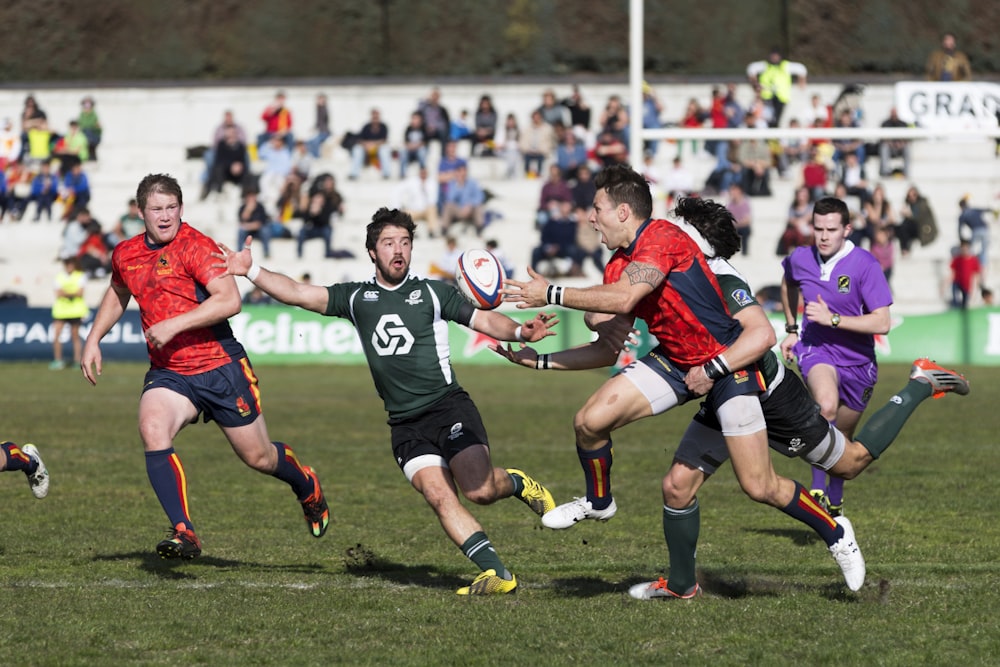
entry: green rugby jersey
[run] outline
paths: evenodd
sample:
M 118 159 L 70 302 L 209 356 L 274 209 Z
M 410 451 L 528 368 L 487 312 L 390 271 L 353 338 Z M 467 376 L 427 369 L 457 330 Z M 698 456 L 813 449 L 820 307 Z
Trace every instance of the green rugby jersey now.
M 398 286 L 391 288 L 379 284 L 375 281 L 342 283 L 328 286 L 329 298 L 325 315 L 348 318 L 357 329 L 377 391 L 391 418 L 409 417 L 420 413 L 445 396 L 460 389 L 451 367 L 448 337 L 448 320 L 468 326 L 476 310 L 453 286 L 440 281 L 424 279 L 411 275 Z
M 753 305 L 757 305 L 757 301 L 744 277 L 726 259 L 716 258 L 707 258 L 710 267 L 715 274 L 723 293 L 728 309 L 733 316 L 744 308 Z M 769 388 L 778 374 L 780 361 L 774 351 L 770 350 L 759 360 L 758 365 L 765 381 L 765 385 Z

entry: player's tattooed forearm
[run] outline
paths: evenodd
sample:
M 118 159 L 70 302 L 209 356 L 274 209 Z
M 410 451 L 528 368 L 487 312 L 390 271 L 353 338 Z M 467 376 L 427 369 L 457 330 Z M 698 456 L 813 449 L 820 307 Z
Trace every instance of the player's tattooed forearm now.
M 646 283 L 655 288 L 661 283 L 664 278 L 664 273 L 653 266 L 643 264 L 631 263 L 625 268 L 625 273 L 628 277 L 631 285 L 642 283 Z

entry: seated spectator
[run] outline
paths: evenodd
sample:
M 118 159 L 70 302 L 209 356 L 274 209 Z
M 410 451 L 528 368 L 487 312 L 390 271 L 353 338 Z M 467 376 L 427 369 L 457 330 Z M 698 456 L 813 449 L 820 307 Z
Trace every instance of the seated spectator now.
M 796 247 L 805 246 L 811 246 L 814 240 L 812 222 L 813 203 L 809 189 L 801 185 L 795 192 L 794 197 L 789 209 L 786 221 L 786 227 L 779 241 L 776 252 L 780 256 L 789 255 Z
M 834 149 L 833 160 L 838 165 L 844 165 L 846 161 L 845 158 L 847 154 L 854 154 L 857 158 L 859 164 L 863 165 L 865 160 L 865 144 L 861 139 L 849 138 L 844 138 L 832 140 Z M 834 128 L 856 128 L 857 124 L 854 119 L 850 110 L 846 108 L 840 111 L 834 124 Z
M 9 164 L 20 160 L 22 149 L 22 143 L 21 134 L 14 129 L 12 120 L 8 117 L 3 120 L 2 126 L 0 126 L 0 172 L 4 171 Z
M 579 167 L 588 163 L 587 149 L 572 131 L 564 131 L 556 149 L 556 165 L 561 169 L 564 180 L 571 181 L 576 179 Z
M 52 221 L 52 206 L 59 193 L 59 184 L 57 179 L 51 172 L 51 165 L 48 161 L 40 164 L 40 172 L 32 179 L 30 194 L 30 200 L 36 204 L 36 211 L 33 221 L 38 222 L 44 212 L 48 221 Z
M 605 131 L 600 133 L 593 151 L 596 159 L 600 164 L 601 168 L 617 164 L 628 163 L 628 147 L 620 137 L 612 132 Z
M 295 140 L 292 150 L 292 173 L 303 181 L 307 181 L 310 177 L 313 162 L 313 158 L 305 141 L 299 140 Z
M 403 143 L 399 158 L 400 165 L 400 179 L 405 178 L 408 166 L 415 161 L 421 169 L 425 169 L 427 165 L 428 144 L 422 115 L 417 111 L 410 114 L 410 121 L 404 130 L 403 137 Z
M 446 235 L 444 239 L 445 243 L 445 248 L 441 257 L 437 261 L 432 261 L 428 269 L 428 277 L 450 283 L 455 283 L 458 261 L 461 256 L 463 251 L 459 248 L 456 237 Z
M 137 200 L 133 198 L 128 201 L 127 206 L 127 211 L 119 218 L 115 227 L 109 235 L 111 240 L 112 247 L 123 241 L 145 232 L 145 225 L 143 220 L 139 213 Z
M 582 269 L 584 255 L 576 243 L 578 227 L 571 203 L 567 201 L 559 204 L 557 209 L 541 228 L 539 245 L 532 250 L 531 259 L 531 267 L 536 272 L 554 277 L 556 272 L 553 259 L 571 259 L 571 267 L 567 275 L 574 276 L 584 276 Z M 549 266 L 543 267 L 543 262 Z
M 239 137 L 238 127 L 234 124 L 224 127 L 222 138 L 215 145 L 212 152 L 213 157 L 209 172 L 209 177 L 202 190 L 201 199 L 205 200 L 210 192 L 220 193 L 224 183 L 230 183 L 243 188 L 249 175 L 249 159 L 246 145 Z
M 245 305 L 271 305 L 274 303 L 272 298 L 268 295 L 260 288 L 254 285 L 242 298 L 242 303 Z
M 625 108 L 619 95 L 611 95 L 608 99 L 605 108 L 601 113 L 599 118 L 600 134 L 610 133 L 613 135 L 625 145 L 628 145 L 629 111 Z
M 510 179 L 515 177 L 521 164 L 522 158 L 520 150 L 520 131 L 515 114 L 509 113 L 506 117 L 503 129 L 503 135 L 499 147 L 502 152 L 506 165 L 505 178 Z
M 569 111 L 570 119 L 570 126 L 580 141 L 587 146 L 592 139 L 590 132 L 591 120 L 591 109 L 589 105 L 583 98 L 578 85 L 574 84 L 571 89 L 571 94 L 560 102 Z
M 291 149 L 294 138 L 292 132 L 292 114 L 286 106 L 286 97 L 284 91 L 277 91 L 273 100 L 261 114 L 261 119 L 265 124 L 265 131 L 258 136 L 257 144 L 259 148 L 269 143 L 273 137 L 278 137 L 287 148 Z
M 499 248 L 498 242 L 494 239 L 491 239 L 486 242 L 485 246 L 488 251 L 495 256 L 497 260 L 500 264 L 504 272 L 504 278 L 512 278 L 514 274 L 514 269 L 513 265 L 507 257 L 505 253 Z
M 729 186 L 734 182 L 744 182 L 743 167 L 739 159 L 740 140 L 721 141 L 716 149 L 716 164 L 706 181 L 703 190 L 706 195 L 717 195 L 728 191 Z
M 861 245 L 861 241 L 866 240 L 870 243 L 874 240 L 876 230 L 885 229 L 891 234 L 897 223 L 894 210 L 890 202 L 887 198 L 882 184 L 876 184 L 867 200 L 862 202 L 862 213 L 865 218 L 865 232 L 864 237 L 852 238 L 856 245 Z
M 297 257 L 302 259 L 304 243 L 310 239 L 323 238 L 325 247 L 324 258 L 339 258 L 354 257 L 352 252 L 345 250 L 335 251 L 332 246 L 333 228 L 334 218 L 343 214 L 343 198 L 337 190 L 334 175 L 327 173 L 318 175 L 309 189 L 306 203 L 302 211 L 303 224 L 299 232 L 297 244 Z
M 742 185 L 745 192 L 749 197 L 762 196 L 770 196 L 770 173 L 772 158 L 770 147 L 764 139 L 748 139 L 741 141 L 738 152 L 738 159 L 742 167 Z
M 541 115 L 544 122 L 551 126 L 555 130 L 564 129 L 571 126 L 571 119 L 569 111 L 566 107 L 558 102 L 555 94 L 552 89 L 545 89 L 542 94 L 542 104 L 536 109 Z
M 693 174 L 683 165 L 682 160 L 680 156 L 674 156 L 672 163 L 672 168 L 667 171 L 664 175 L 661 187 L 666 197 L 666 205 L 668 210 L 673 208 L 675 200 L 680 197 L 690 195 L 696 191 Z
M 237 241 L 235 248 L 242 249 L 247 238 L 251 236 L 262 243 L 265 259 L 270 258 L 270 245 L 271 235 L 270 231 L 271 221 L 263 205 L 259 202 L 258 191 L 254 186 L 245 187 L 242 193 L 242 200 L 237 211 L 238 227 Z
M 895 235 L 899 242 L 902 256 L 908 256 L 914 240 L 919 240 L 921 246 L 926 246 L 937 238 L 938 230 L 935 216 L 929 203 L 916 187 L 911 185 L 907 190 L 900 212 L 901 219 L 895 230 Z
M 575 206 L 574 215 L 577 222 L 576 244 L 581 254 L 583 263 L 590 259 L 597 271 L 603 275 L 605 264 L 603 257 L 605 247 L 601 241 L 601 233 L 594 228 L 589 219 L 589 211 L 593 206 L 591 202 L 585 207 Z
M 8 214 L 12 220 L 17 221 L 23 217 L 30 199 L 31 184 L 32 176 L 30 170 L 21 162 L 14 162 L 9 164 L 4 174 L 2 192 L 0 215 Z
M 541 111 L 536 110 L 531 113 L 531 120 L 527 127 L 521 132 L 519 149 L 524 161 L 524 172 L 530 178 L 536 178 L 541 174 L 545 161 L 552 156 L 556 142 L 556 133 L 552 126 L 544 121 Z
M 496 146 L 496 133 L 498 121 L 498 115 L 493 105 L 490 95 L 481 95 L 474 118 L 474 125 L 471 139 L 473 155 L 486 156 L 491 156 L 495 154 Z
M 258 154 L 262 167 L 257 179 L 261 202 L 268 208 L 275 210 L 277 201 L 289 178 L 294 177 L 292 155 L 291 149 L 286 143 L 282 135 L 276 133 L 272 135 L 268 141 L 259 148 Z
M 91 218 L 85 224 L 86 237 L 80 247 L 78 254 L 81 268 L 87 274 L 88 278 L 101 278 L 109 275 L 111 268 L 111 252 L 106 242 L 99 222 Z
M 89 210 L 85 207 L 78 208 L 74 215 L 66 220 L 57 257 L 80 257 L 81 249 L 89 234 L 87 226 L 92 220 Z
M 469 116 L 468 110 L 462 108 L 458 117 L 451 120 L 449 131 L 449 139 L 453 141 L 459 142 L 467 140 L 472 144 L 473 128 Z
M 658 97 L 651 85 L 644 81 L 642 85 L 642 97 L 641 101 L 642 121 L 642 127 L 645 129 L 658 129 L 662 127 L 661 115 L 663 114 L 665 107 Z M 649 151 L 654 157 L 658 152 L 659 140 L 644 140 L 643 145 L 643 152 Z M 629 139 L 627 135 L 624 140 L 628 145 Z
M 804 164 L 802 170 L 802 181 L 804 186 L 809 192 L 811 200 L 814 201 L 825 196 L 827 187 L 828 175 L 827 167 L 819 156 L 815 147 L 809 147 L 809 158 Z
M 448 111 L 441 103 L 440 99 L 441 95 L 439 87 L 434 87 L 427 98 L 420 101 L 417 110 L 423 117 L 425 130 L 428 143 L 435 140 L 441 143 L 442 149 L 449 140 L 450 130 L 450 117 Z
M 291 220 L 302 217 L 302 209 L 308 202 L 308 198 L 303 195 L 302 188 L 306 182 L 293 171 L 286 179 L 280 192 L 274 209 L 276 213 L 271 225 L 271 238 L 292 238 L 292 234 L 287 225 Z
M 91 161 L 97 161 L 97 148 L 101 141 L 102 137 L 102 127 L 97 115 L 95 108 L 95 103 L 92 97 L 88 95 L 81 100 L 81 110 L 77 120 L 80 129 L 87 139 L 88 143 L 88 159 Z
M 91 196 L 89 181 L 83 169 L 82 163 L 77 162 L 66 175 L 61 184 L 60 195 L 63 202 L 64 210 L 63 219 L 69 219 L 80 209 L 88 206 Z
M 454 180 L 449 186 L 443 208 L 441 223 L 443 233 L 447 235 L 452 225 L 457 222 L 470 223 L 474 225 L 477 236 L 480 236 L 485 226 L 485 212 L 486 196 L 478 181 L 468 176 L 468 167 L 463 163 L 456 171 Z
M 680 127 L 694 129 L 701 128 L 710 116 L 710 114 L 701 108 L 700 104 L 696 98 L 690 98 L 687 104 L 684 114 L 679 123 Z M 698 155 L 698 141 L 695 139 L 690 139 L 692 156 Z M 684 140 L 677 140 L 677 157 L 682 157 Z
M 875 230 L 872 237 L 869 252 L 877 259 L 888 284 L 890 283 L 893 271 L 895 256 L 895 250 L 892 240 L 891 229 L 882 227 Z
M 596 192 L 596 188 L 593 178 L 593 171 L 587 163 L 578 169 L 577 178 L 571 188 L 574 208 L 583 210 L 585 218 L 593 206 L 593 202 Z
M 322 147 L 331 135 L 330 124 L 330 120 L 327 96 L 322 93 L 316 95 L 315 108 L 315 112 L 314 135 L 305 143 L 310 155 L 315 158 L 320 158 Z
M 59 173 L 60 177 L 64 176 L 75 164 L 89 160 L 89 145 L 86 136 L 82 133 L 76 120 L 71 120 L 69 126 L 69 131 L 56 142 L 53 152 L 52 157 L 59 161 Z
M 364 125 L 357 137 L 357 141 L 351 149 L 352 157 L 352 163 L 349 176 L 349 180 L 357 180 L 363 167 L 367 164 L 380 169 L 383 179 L 388 180 L 391 176 L 392 150 L 388 143 L 388 128 L 381 120 L 380 110 L 376 109 L 371 109 L 369 122 Z
M 749 254 L 749 242 L 753 217 L 750 199 L 744 193 L 742 187 L 739 183 L 734 183 L 729 187 L 728 200 L 725 208 L 732 214 L 737 232 L 741 240 L 741 253 L 744 257 Z
M 787 138 L 779 141 L 779 146 L 780 150 L 777 153 L 777 160 L 779 176 L 784 177 L 790 167 L 805 162 L 809 157 L 809 145 L 806 140 L 798 138 Z M 789 129 L 801 129 L 801 124 L 798 119 L 794 118 L 789 121 Z
M 885 177 L 892 175 L 894 171 L 891 166 L 893 159 L 902 159 L 901 176 L 907 179 L 909 172 L 909 154 L 910 144 L 909 140 L 893 139 L 884 139 L 879 142 L 880 176 Z M 896 108 L 894 106 L 890 111 L 889 117 L 880 126 L 884 128 L 904 128 L 909 126 L 899 118 Z
M 438 198 L 439 192 L 439 184 L 429 176 L 426 166 L 420 166 L 418 173 L 402 182 L 394 191 L 391 206 L 409 214 L 414 221 L 425 221 L 429 237 L 434 238 L 439 232 Z
M 539 204 L 536 213 L 536 225 L 540 227 L 544 225 L 554 210 L 556 215 L 560 215 L 562 202 L 573 202 L 573 193 L 568 183 L 564 180 L 562 171 L 558 165 L 552 164 L 549 168 L 549 175 L 541 190 Z
M 979 259 L 973 252 L 972 244 L 969 240 L 961 239 L 958 250 L 953 256 L 950 265 L 952 277 L 952 289 L 951 308 L 968 309 L 969 299 L 977 284 L 981 282 L 982 276 L 982 265 Z
M 443 210 L 449 189 L 457 178 L 457 170 L 467 165 L 466 160 L 458 156 L 456 142 L 449 141 L 444 144 L 443 153 L 439 162 L 437 171 L 439 187 L 438 202 L 439 210 Z
M 863 204 L 870 198 L 870 191 L 864 173 L 864 169 L 855 152 L 851 152 L 844 155 L 844 162 L 841 171 L 840 183 L 844 186 L 848 194 L 859 198 Z

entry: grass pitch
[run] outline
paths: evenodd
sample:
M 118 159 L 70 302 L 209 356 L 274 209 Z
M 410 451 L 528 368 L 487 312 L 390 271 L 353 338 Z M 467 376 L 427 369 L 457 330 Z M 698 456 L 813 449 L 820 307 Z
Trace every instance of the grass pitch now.
M 36 502 L 19 474 L 0 475 L 0 501 L 7 512 L 0 530 L 0 605 L 9 630 L 0 636 L 2 663 L 24 665 L 223 665 L 440 664 L 444 665 L 685 664 L 975 665 L 1000 661 L 1000 632 L 993 614 L 999 597 L 1000 501 L 995 484 L 1000 369 L 969 369 L 972 395 L 925 402 L 883 458 L 847 487 L 847 509 L 868 562 L 868 581 L 859 593 L 850 593 L 822 542 L 783 514 L 745 499 L 728 466 L 703 488 L 699 579 L 707 595 L 692 602 L 633 601 L 627 586 L 665 573 L 667 558 L 661 527 L 660 479 L 695 405 L 632 425 L 617 434 L 613 484 L 620 512 L 612 521 L 550 532 L 516 499 L 472 509 L 521 585 L 517 596 L 468 600 L 453 593 L 478 573 L 444 535 L 428 507 L 407 483 L 392 460 L 385 417 L 365 367 L 259 367 L 265 412 L 272 437 L 287 442 L 321 474 L 334 521 L 322 540 L 310 537 L 298 505 L 286 485 L 243 467 L 213 424 L 187 427 L 176 444 L 188 473 L 191 508 L 205 554 L 192 562 L 161 562 L 153 550 L 169 527 L 146 479 L 135 414 L 144 366 L 109 362 L 96 390 L 71 371 L 49 373 L 43 364 L 4 364 L 0 438 L 38 444 L 53 476 L 49 498 Z M 560 503 L 584 492 L 572 441 L 572 414 L 607 375 L 465 366 L 457 373 L 484 413 L 496 465 L 522 468 L 548 486 Z M 872 411 L 905 381 L 908 367 L 884 365 Z M 806 464 L 774 456 L 779 472 L 808 482 Z

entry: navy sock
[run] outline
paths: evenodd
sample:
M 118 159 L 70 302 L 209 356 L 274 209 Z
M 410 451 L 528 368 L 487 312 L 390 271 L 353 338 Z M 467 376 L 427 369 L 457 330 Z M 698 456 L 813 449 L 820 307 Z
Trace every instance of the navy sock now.
M 278 452 L 278 461 L 276 469 L 272 475 L 290 485 L 300 502 L 305 500 L 314 492 L 314 484 L 310 476 L 306 475 L 293 450 L 285 444 L 280 442 L 271 442 Z
M 188 508 L 186 478 L 183 467 L 173 448 L 159 451 L 146 452 L 145 457 L 147 474 L 153 489 L 173 528 L 182 523 L 188 529 L 193 530 L 193 524 L 190 519 Z
M 789 505 L 781 509 L 784 513 L 809 526 L 830 546 L 837 542 L 843 535 L 843 528 L 821 507 L 815 501 L 802 485 L 795 481 L 795 492 L 792 500 Z
M 0 447 L 4 452 L 6 456 L 6 465 L 4 469 L 8 471 L 20 470 L 32 475 L 37 469 L 38 465 L 36 460 L 24 453 L 19 446 L 12 442 L 8 442 L 0 443 Z
M 577 447 L 577 453 L 585 474 L 587 492 L 586 497 L 594 509 L 606 509 L 610 504 L 612 500 L 610 485 L 610 471 L 613 460 L 613 442 L 609 439 L 605 446 L 593 451 L 587 451 Z

